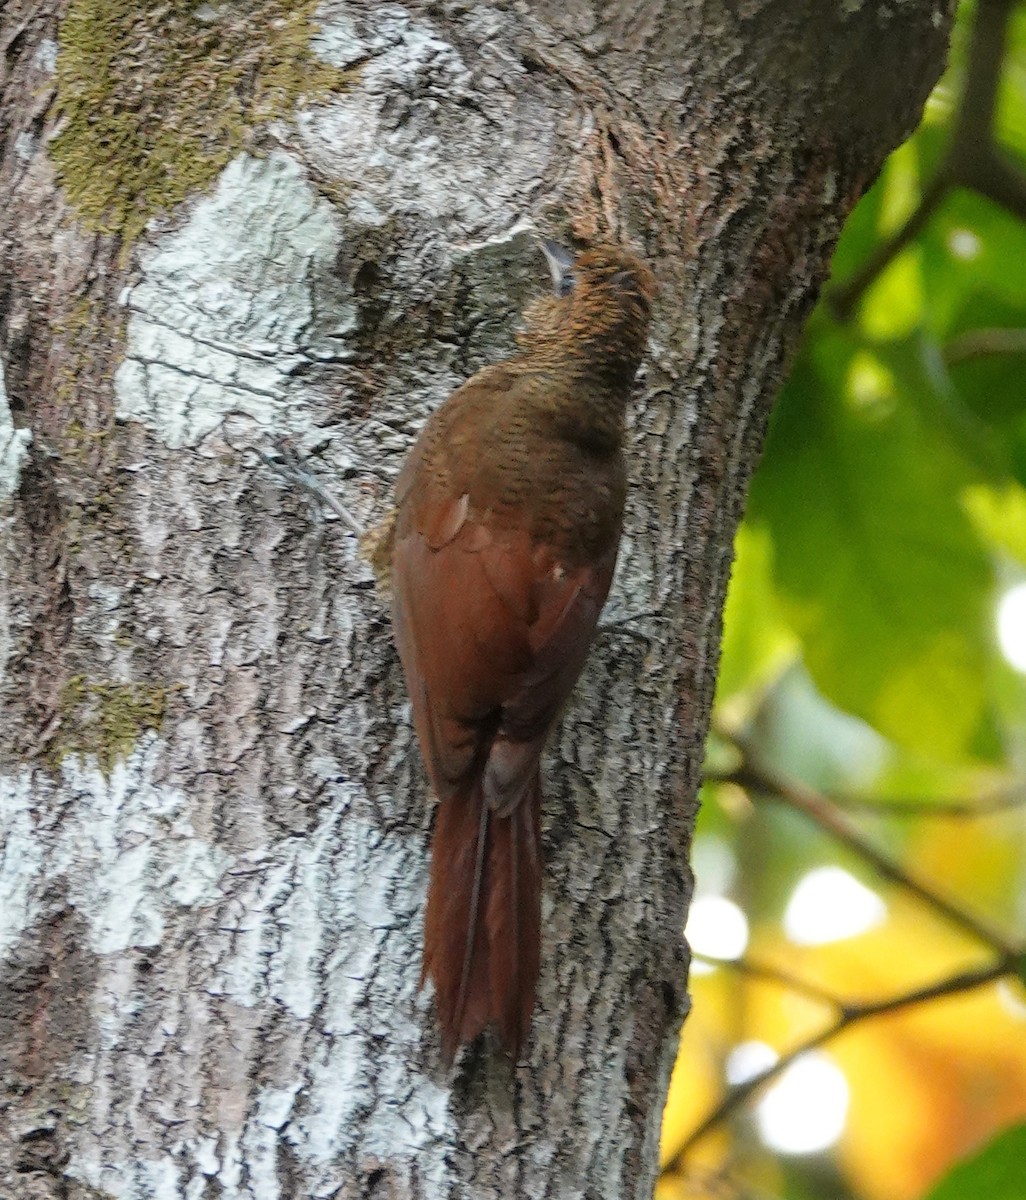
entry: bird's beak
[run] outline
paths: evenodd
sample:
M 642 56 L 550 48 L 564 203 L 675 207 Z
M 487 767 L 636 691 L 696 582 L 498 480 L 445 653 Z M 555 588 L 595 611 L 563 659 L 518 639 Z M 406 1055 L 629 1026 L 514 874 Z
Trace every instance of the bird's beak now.
M 574 276 L 573 272 L 574 260 L 572 253 L 568 249 L 553 241 L 546 239 L 541 241 L 541 248 L 548 264 L 553 284 L 553 289 L 556 294 L 562 296 L 568 294 L 574 283 Z

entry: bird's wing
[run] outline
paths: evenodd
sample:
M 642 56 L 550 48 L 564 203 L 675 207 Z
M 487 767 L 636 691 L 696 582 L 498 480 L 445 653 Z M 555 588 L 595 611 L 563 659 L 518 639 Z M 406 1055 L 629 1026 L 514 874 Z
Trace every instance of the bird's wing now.
M 435 790 L 443 801 L 475 774 L 483 773 L 485 797 L 495 810 L 510 811 L 531 781 L 547 732 L 582 668 L 615 566 L 616 542 L 599 562 L 570 569 L 547 546 L 532 544 L 525 529 L 492 527 L 486 514 L 477 514 L 465 495 L 418 503 L 419 519 L 404 523 L 394 553 L 393 605 L 396 637 L 407 675 L 417 731 Z
M 522 386 L 522 377 L 505 362 L 484 367 L 453 393 L 429 420 L 411 450 L 397 478 L 395 490 L 397 509 L 401 517 L 412 513 L 419 517 L 423 508 L 425 459 L 431 455 L 430 447 L 439 442 L 448 443 L 458 439 L 460 430 L 473 425 L 479 413 L 494 411 L 497 401 L 509 401 L 516 405 L 518 387 Z M 420 499 L 414 494 L 420 491 Z

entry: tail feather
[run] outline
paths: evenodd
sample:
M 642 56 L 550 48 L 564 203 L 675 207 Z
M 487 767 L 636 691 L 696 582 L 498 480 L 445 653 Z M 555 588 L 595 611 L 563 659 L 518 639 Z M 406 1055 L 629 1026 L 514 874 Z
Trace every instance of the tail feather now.
M 534 1005 L 540 958 L 540 827 L 538 793 L 536 785 L 507 817 L 491 819 L 503 825 L 503 836 L 496 836 L 489 846 L 489 869 L 493 882 L 489 891 L 485 922 L 491 954 L 490 979 L 493 1006 L 490 1019 L 496 1024 L 501 1042 L 516 1062 L 528 1033 Z
M 435 827 L 425 931 L 423 976 L 433 978 L 444 1056 L 450 1063 L 459 1044 L 473 1040 L 487 1027 L 493 1025 L 504 1048 L 516 1061 L 526 1039 L 533 1009 L 540 957 L 540 802 L 537 774 L 519 803 L 506 815 L 496 813 L 486 804 L 479 781 L 440 804 Z

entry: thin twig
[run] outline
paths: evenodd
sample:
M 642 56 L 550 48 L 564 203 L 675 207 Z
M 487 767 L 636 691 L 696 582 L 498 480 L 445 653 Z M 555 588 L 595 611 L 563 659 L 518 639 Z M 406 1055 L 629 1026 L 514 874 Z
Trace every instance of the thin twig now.
M 779 776 L 756 760 L 750 748 L 739 738 L 734 742 L 743 755 L 742 764 L 730 775 L 730 780 L 749 791 L 775 799 L 804 814 L 822 829 L 876 870 L 880 875 L 910 892 L 951 923 L 971 934 L 1004 958 L 1013 954 L 1012 947 L 1002 933 L 981 918 L 967 911 L 955 902 L 916 877 L 899 862 L 880 849 L 822 794 L 806 784 Z
M 963 820 L 982 818 L 1026 806 L 1026 780 L 970 799 L 953 797 L 939 798 L 923 796 L 899 797 L 877 796 L 838 792 L 822 792 L 825 798 L 842 810 L 877 817 L 903 816 Z M 707 769 L 703 773 L 703 784 L 738 783 L 736 770 Z
M 839 1010 L 843 1009 L 843 1002 L 835 995 L 811 983 L 772 965 L 743 957 L 735 959 L 724 959 L 692 951 L 692 959 L 716 967 L 728 968 L 738 973 L 752 978 L 763 979 L 777 984 L 793 992 L 822 1005 Z
M 357 537 L 363 536 L 364 529 L 323 483 L 306 466 L 291 443 L 286 438 L 279 438 L 274 441 L 275 456 L 257 447 L 255 452 L 263 462 L 288 482 L 302 488 L 332 510 Z
M 952 182 L 945 172 L 939 172 L 930 183 L 912 214 L 893 237 L 879 244 L 858 271 L 846 282 L 831 289 L 826 295 L 833 314 L 841 321 L 849 320 L 865 292 L 893 260 L 917 237 L 951 189 Z
M 835 1020 L 779 1058 L 774 1064 L 730 1090 L 687 1137 L 663 1169 L 663 1176 L 679 1172 L 692 1147 L 715 1127 L 727 1119 L 755 1093 L 777 1078 L 801 1056 L 822 1046 L 857 1024 L 940 998 L 960 994 L 1015 973 L 1021 952 L 1012 952 L 1001 956 L 985 967 L 959 973 L 927 985 L 877 1001 L 842 1005 Z
M 944 358 L 948 365 L 957 365 L 985 357 L 1004 355 L 1026 354 L 1026 329 L 1018 328 L 987 328 L 968 331 L 951 339 L 944 349 Z
M 830 797 L 838 806 L 848 811 L 855 811 L 868 815 L 890 816 L 903 815 L 919 817 L 962 819 L 977 819 L 1026 806 L 1026 783 L 1019 783 L 1011 787 L 968 800 L 907 797 L 872 797 L 835 793 Z

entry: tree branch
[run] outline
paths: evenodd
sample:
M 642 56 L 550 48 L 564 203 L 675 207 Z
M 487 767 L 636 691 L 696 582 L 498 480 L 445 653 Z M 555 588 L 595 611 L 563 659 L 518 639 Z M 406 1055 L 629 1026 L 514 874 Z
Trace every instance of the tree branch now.
M 857 1024 L 940 998 L 960 994 L 1014 973 L 1020 952 L 1012 952 L 998 958 L 984 967 L 950 976 L 930 984 L 877 1001 L 841 1005 L 834 1021 L 778 1059 L 774 1064 L 730 1090 L 687 1137 L 661 1172 L 664 1177 L 679 1171 L 693 1146 L 747 1102 L 754 1094 L 778 1077 L 801 1056 L 822 1046 Z
M 824 797 L 840 809 L 870 816 L 884 817 L 901 816 L 963 820 L 978 819 L 1026 806 L 1026 779 L 972 799 L 956 797 L 937 798 L 929 797 L 888 797 L 839 792 L 823 792 Z M 703 774 L 703 784 L 738 783 L 736 770 L 707 770 Z M 1026 353 L 1026 330 L 1021 331 L 1022 349 Z M 1001 333 L 1006 331 L 996 330 L 983 332 Z
M 737 959 L 723 959 L 693 951 L 692 959 L 716 967 L 727 967 L 742 975 L 775 983 L 824 1006 L 831 1007 L 839 1010 L 843 1008 L 843 1002 L 835 995 L 815 985 L 773 965 L 742 957 Z
M 805 815 L 836 840 L 873 867 L 879 874 L 917 897 L 952 924 L 968 932 L 1003 957 L 1014 956 L 1013 948 L 1002 933 L 913 875 L 901 864 L 874 845 L 827 797 L 801 782 L 782 777 L 757 761 L 750 747 L 741 738 L 733 737 L 733 742 L 742 754 L 742 762 L 728 780 L 750 791 L 774 798 Z
M 1017 0 L 982 0 L 978 5 L 969 48 L 966 84 L 953 123 L 952 136 L 942 160 L 913 213 L 893 237 L 879 245 L 860 270 L 828 293 L 828 301 L 837 320 L 849 320 L 864 294 L 897 255 L 917 237 L 944 198 L 956 187 L 968 188 L 1000 205 L 1026 222 L 1026 176 L 1007 159 L 995 141 L 994 114 L 998 85 L 1006 47 L 1008 22 Z
M 865 292 L 890 264 L 920 233 L 951 188 L 951 180 L 940 172 L 928 186 L 915 210 L 897 233 L 889 240 L 879 244 L 860 269 L 845 283 L 830 290 L 827 297 L 832 311 L 838 320 L 848 321 Z
M 1026 354 L 1026 329 L 1016 328 L 988 328 L 968 331 L 953 338 L 946 346 L 944 352 L 944 359 L 949 366 L 957 365 L 985 357 L 1003 355 Z
M 889 816 L 900 815 L 919 817 L 962 819 L 974 819 L 989 816 L 1026 805 L 1026 781 L 972 800 L 895 797 L 870 798 L 865 796 L 838 794 L 830 797 L 838 806 L 849 811 L 856 811 L 869 815 Z

